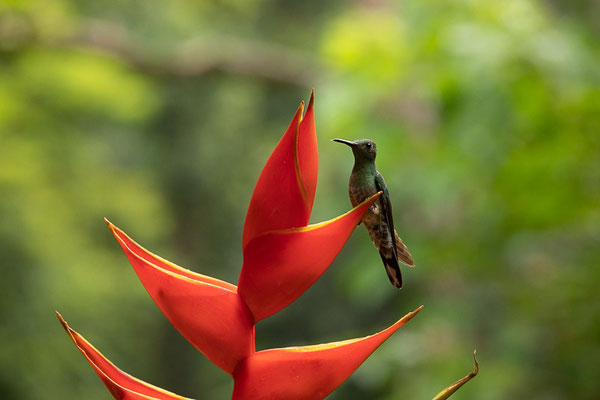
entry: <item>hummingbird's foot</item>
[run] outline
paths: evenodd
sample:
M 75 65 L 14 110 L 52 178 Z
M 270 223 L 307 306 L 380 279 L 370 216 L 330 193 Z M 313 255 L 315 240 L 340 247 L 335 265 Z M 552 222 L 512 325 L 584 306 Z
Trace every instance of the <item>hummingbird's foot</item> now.
M 369 208 L 369 212 L 370 212 L 377 215 L 381 213 L 380 208 L 377 203 L 373 203 Z

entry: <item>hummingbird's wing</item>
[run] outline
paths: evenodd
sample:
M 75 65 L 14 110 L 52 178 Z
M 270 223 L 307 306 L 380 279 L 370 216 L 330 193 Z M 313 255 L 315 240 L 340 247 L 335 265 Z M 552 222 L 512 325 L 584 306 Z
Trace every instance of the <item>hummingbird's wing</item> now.
M 382 191 L 381 202 L 383 206 L 383 214 L 388 227 L 393 236 L 394 228 L 393 218 L 392 211 L 391 202 L 388 190 L 383 177 L 378 171 L 375 177 L 375 184 L 378 191 Z M 397 256 L 397 250 L 395 241 L 392 237 L 392 249 L 394 256 Z
M 389 225 L 392 244 L 392 251 L 397 260 L 408 266 L 412 267 L 415 265 L 411 255 L 406 246 L 402 241 L 395 230 L 393 220 L 392 208 L 389 193 L 382 175 L 377 171 L 375 182 L 377 190 L 383 192 L 382 197 L 383 210 L 386 223 Z
M 390 238 L 389 242 L 391 245 L 391 255 L 380 247 L 380 255 L 391 283 L 398 288 L 402 288 L 402 278 L 400 268 L 398 262 L 396 243 L 394 239 L 394 229 L 393 220 L 390 197 L 382 175 L 378 171 L 375 177 L 376 190 L 383 192 L 381 198 L 382 212 L 384 220 L 390 233 Z

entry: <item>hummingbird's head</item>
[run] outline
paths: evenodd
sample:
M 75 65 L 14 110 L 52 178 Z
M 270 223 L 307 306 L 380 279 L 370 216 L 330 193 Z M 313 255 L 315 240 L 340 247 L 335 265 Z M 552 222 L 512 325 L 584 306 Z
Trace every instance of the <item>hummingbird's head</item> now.
M 354 141 L 350 141 L 342 139 L 332 139 L 334 141 L 348 145 L 352 149 L 354 156 L 357 161 L 374 161 L 376 157 L 377 151 L 375 142 L 369 139 L 361 139 Z

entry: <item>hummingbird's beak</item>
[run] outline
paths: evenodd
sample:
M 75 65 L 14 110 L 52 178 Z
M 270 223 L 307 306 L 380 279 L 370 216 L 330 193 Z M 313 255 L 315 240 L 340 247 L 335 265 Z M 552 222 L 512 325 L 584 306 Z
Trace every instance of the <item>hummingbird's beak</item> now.
M 355 145 L 355 143 L 351 141 L 336 138 L 331 140 L 333 141 L 345 144 L 351 147 L 354 147 Z

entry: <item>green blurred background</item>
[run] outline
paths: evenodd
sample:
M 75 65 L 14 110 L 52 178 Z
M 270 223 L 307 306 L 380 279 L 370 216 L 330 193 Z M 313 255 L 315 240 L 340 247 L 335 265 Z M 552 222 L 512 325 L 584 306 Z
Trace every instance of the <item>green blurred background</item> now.
M 320 174 L 312 222 L 328 219 L 348 210 L 347 181 L 353 160 L 347 147 L 330 142 L 330 138 L 372 138 L 379 146 L 378 166 L 392 193 L 396 226 L 416 259 L 416 269 L 405 268 L 405 286 L 400 292 L 390 286 L 378 256 L 361 226 L 324 276 L 293 305 L 257 326 L 257 348 L 310 344 L 367 335 L 383 328 L 423 303 L 424 311 L 383 345 L 330 399 L 427 399 L 472 369 L 471 351 L 478 349 L 481 374 L 454 396 L 459 399 L 597 399 L 600 388 L 600 7 L 596 1 L 517 0 L 293 1 L 255 0 L 183 1 L 4 0 L 0 4 L 0 398 L 5 399 L 108 399 L 110 395 L 65 334 L 54 315 L 55 309 L 121 368 L 135 376 L 185 396 L 218 400 L 230 398 L 232 383 L 228 375 L 206 360 L 172 328 L 146 293 L 102 219 L 106 216 L 147 248 L 185 267 L 235 283 L 242 263 L 241 238 L 245 214 L 256 178 L 299 104 L 315 87 Z

